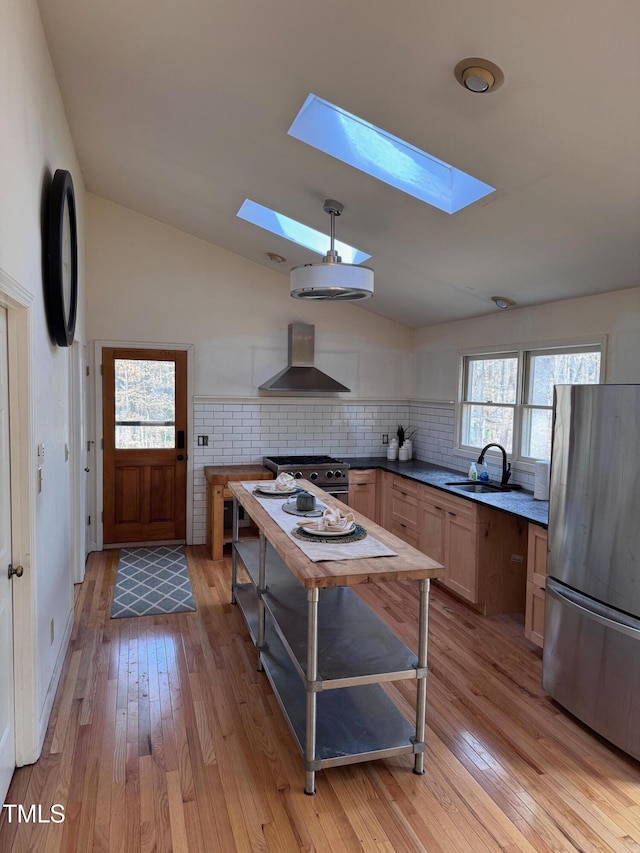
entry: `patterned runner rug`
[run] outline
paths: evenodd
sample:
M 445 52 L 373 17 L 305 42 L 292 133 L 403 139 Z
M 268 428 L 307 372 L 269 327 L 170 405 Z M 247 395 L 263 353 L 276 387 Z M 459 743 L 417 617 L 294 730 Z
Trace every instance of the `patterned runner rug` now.
M 152 548 L 148 547 L 126 548 L 121 549 L 117 572 L 111 618 L 164 614 L 195 611 L 196 607 L 188 574 L 186 560 L 183 546 L 160 546 Z

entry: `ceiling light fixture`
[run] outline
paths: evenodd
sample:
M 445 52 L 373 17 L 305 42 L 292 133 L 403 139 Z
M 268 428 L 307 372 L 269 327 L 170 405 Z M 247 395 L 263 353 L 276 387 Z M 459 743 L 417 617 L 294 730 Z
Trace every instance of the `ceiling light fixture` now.
M 499 308 L 503 310 L 507 309 L 516 305 L 515 301 L 507 297 L 499 296 L 492 296 L 491 299 L 495 304 Z
M 498 66 L 488 60 L 479 58 L 468 58 L 460 61 L 455 67 L 454 72 L 456 78 L 461 85 L 468 90 L 475 93 L 485 93 L 494 91 L 501 86 L 504 81 L 504 74 Z
M 373 297 L 374 272 L 370 267 L 345 263 L 334 249 L 335 237 L 335 217 L 341 215 L 344 207 L 340 202 L 328 198 L 324 203 L 323 210 L 331 216 L 330 247 L 320 264 L 307 264 L 294 267 L 290 273 L 290 292 L 292 297 L 300 299 L 317 300 L 355 301 Z

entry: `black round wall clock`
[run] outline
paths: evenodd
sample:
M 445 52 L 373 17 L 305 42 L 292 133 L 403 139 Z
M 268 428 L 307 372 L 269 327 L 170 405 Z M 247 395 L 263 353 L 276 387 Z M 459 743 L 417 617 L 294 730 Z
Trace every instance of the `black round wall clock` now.
M 49 196 L 47 224 L 47 242 L 45 278 L 45 304 L 50 335 L 55 343 L 60 346 L 70 346 L 73 341 L 76 323 L 78 275 L 77 250 L 77 235 L 75 201 L 72 177 L 69 171 L 58 169 L 54 175 Z

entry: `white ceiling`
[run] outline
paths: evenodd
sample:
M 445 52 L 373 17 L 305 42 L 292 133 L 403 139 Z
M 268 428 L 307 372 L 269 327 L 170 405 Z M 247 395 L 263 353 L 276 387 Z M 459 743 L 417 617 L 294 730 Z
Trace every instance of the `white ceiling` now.
M 525 305 L 640 286 L 640 2 L 636 0 L 415 0 L 154 0 L 38 0 L 87 190 L 272 268 L 267 251 L 283 254 L 283 287 L 288 288 L 288 268 L 320 258 L 235 217 L 245 196 L 327 233 L 330 219 L 321 209 L 324 198 L 336 198 L 346 206 L 336 224 L 336 236 L 370 253 L 375 275 L 375 297 L 359 306 L 413 328 L 493 312 L 490 295 L 500 294 Z M 494 195 L 450 216 L 373 179 L 288 136 L 286 131 L 310 91 L 497 187 Z M 452 73 L 457 61 L 468 56 L 483 56 L 502 67 L 506 83 L 494 93 L 476 96 L 460 87 Z

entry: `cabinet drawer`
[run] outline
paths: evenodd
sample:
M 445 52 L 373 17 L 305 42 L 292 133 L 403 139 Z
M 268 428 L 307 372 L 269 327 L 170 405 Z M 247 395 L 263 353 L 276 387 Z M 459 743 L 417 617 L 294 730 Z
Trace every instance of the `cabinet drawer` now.
M 421 484 L 396 475 L 393 478 L 391 487 L 393 492 L 401 494 L 408 497 L 412 497 L 417 499 L 421 485 Z
M 390 527 L 390 532 L 410 545 L 417 549 L 419 546 L 419 537 L 417 529 L 394 520 L 392 520 Z
M 418 495 L 419 499 L 437 508 L 457 516 L 460 516 L 471 521 L 477 521 L 478 506 L 472 502 L 424 485 L 420 485 Z
M 352 468 L 349 472 L 349 485 L 375 484 L 377 480 L 377 469 L 363 470 L 353 470 Z
M 391 521 L 409 527 L 417 532 L 418 526 L 418 501 L 416 497 L 397 492 L 393 490 L 391 496 Z

